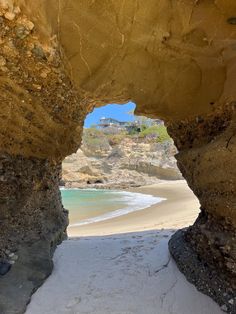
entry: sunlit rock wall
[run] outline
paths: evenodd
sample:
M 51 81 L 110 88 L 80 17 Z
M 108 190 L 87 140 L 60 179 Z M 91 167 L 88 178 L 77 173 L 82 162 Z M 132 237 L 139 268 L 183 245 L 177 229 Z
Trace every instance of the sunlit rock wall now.
M 21 211 L 21 220 L 26 222 L 30 219 L 41 222 L 44 216 L 39 218 L 35 203 L 26 201 L 31 200 L 28 189 L 22 191 L 18 198 L 11 198 L 20 181 L 32 182 L 34 177 L 40 183 L 40 166 L 60 165 L 61 159 L 76 151 L 79 145 L 84 116 L 95 107 L 111 102 L 122 103 L 132 99 L 137 105 L 136 113 L 164 119 L 179 150 L 177 158 L 182 173 L 201 202 L 202 213 L 194 226 L 172 241 L 171 250 L 182 270 L 200 289 L 214 298 L 231 313 L 235 313 L 235 229 L 236 225 L 235 190 L 236 183 L 235 170 L 235 109 L 236 91 L 235 87 L 236 71 L 236 4 L 234 0 L 159 0 L 104 1 L 100 0 L 14 0 L 0 0 L 0 153 L 11 161 L 11 166 L 1 168 L 1 215 L 5 232 L 1 234 L 2 251 L 10 247 L 9 234 L 17 228 L 18 214 L 12 219 L 12 207 Z M 177 242 L 181 244 L 182 252 L 190 246 L 200 263 L 191 269 L 191 259 L 184 260 L 177 252 Z M 25 237 L 20 235 L 14 239 L 15 251 L 26 244 Z M 207 274 L 219 275 L 218 264 L 221 268 L 219 282 L 213 285 L 207 278 Z M 50 210 L 51 198 L 46 192 L 42 204 Z M 53 191 L 57 190 L 60 174 L 54 170 L 55 177 Z M 62 232 L 65 226 L 63 222 L 56 230 L 51 226 L 51 233 Z M 15 312 L 8 306 L 4 308 L 5 313 L 21 313 L 22 306 Z M 42 281 L 34 281 L 32 289 L 27 290 L 28 296 Z M 34 190 L 34 199 L 40 201 L 40 192 L 40 188 Z M 2 300 L 6 300 L 7 289 L 0 287 Z M 59 198 L 57 198 L 58 217 L 63 212 Z M 7 275 L 13 274 L 18 265 L 17 261 Z M 29 171 L 33 162 L 33 169 L 38 165 L 39 173 Z M 28 247 L 33 243 L 34 234 L 30 233 Z M 47 233 L 42 230 L 41 239 L 47 238 Z M 31 228 L 25 223 L 24 233 Z M 203 267 L 205 276 L 198 276 Z M 193 276 L 201 278 L 200 282 L 194 281 Z M 50 214 L 54 223 L 57 217 Z M 193 269 L 194 276 L 189 275 Z

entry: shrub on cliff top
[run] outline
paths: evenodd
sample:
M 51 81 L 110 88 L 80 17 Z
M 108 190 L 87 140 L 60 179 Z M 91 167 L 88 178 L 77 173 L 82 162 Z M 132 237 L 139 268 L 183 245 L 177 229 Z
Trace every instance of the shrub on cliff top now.
M 114 134 L 107 134 L 108 141 L 111 146 L 114 146 L 119 145 L 124 138 L 128 137 L 127 133 L 123 132 L 122 133 Z
M 155 138 L 157 142 L 164 143 L 162 142 L 168 141 L 171 139 L 169 135 L 165 126 L 163 125 L 156 125 L 152 126 L 143 130 L 144 131 L 140 132 L 139 137 L 144 138 Z
M 109 147 L 109 142 L 107 136 L 101 131 L 97 129 L 93 128 L 86 128 L 88 129 L 84 129 L 82 143 L 85 148 L 92 151 L 93 150 L 107 150 L 111 147 Z

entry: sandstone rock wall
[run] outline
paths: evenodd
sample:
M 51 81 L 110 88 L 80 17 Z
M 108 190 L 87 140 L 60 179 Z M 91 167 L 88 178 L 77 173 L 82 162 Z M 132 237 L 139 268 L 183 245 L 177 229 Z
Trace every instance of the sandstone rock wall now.
M 25 158 L 21 156 L 12 156 L 5 154 L 1 154 L 0 159 L 0 222 L 1 223 L 0 234 L 0 313 L 23 313 L 30 296 L 36 287 L 43 283 L 52 270 L 52 256 L 56 246 L 59 243 L 66 237 L 66 229 L 68 222 L 67 212 L 63 208 L 61 201 L 61 197 L 58 187 L 61 169 L 61 165 L 47 160 L 41 160 L 34 158 Z M 10 271 L 6 272 L 9 267 L 11 267 Z
M 235 193 L 236 185 L 235 158 L 236 154 L 235 139 L 235 103 L 208 116 L 202 117 L 200 121 L 183 122 L 179 124 L 172 125 L 169 129 L 170 134 L 175 138 L 175 142 L 180 152 L 177 156 L 178 165 L 183 175 L 198 198 L 201 205 L 201 212 L 195 224 L 183 233 L 182 237 L 187 244 L 185 249 L 192 257 L 192 261 L 186 256 L 182 249 L 183 241 L 177 238 L 180 234 L 176 234 L 176 241 L 177 245 L 175 247 L 175 235 L 170 244 L 171 251 L 178 261 L 180 268 L 184 271 L 188 278 L 204 292 L 208 294 L 216 300 L 226 310 L 230 313 L 235 313 L 236 283 L 236 241 L 235 223 L 236 205 Z M 201 276 L 191 274 L 196 267 L 201 270 Z
M 39 251 L 47 254 L 51 238 L 57 238 L 56 234 L 64 232 L 65 222 L 55 226 L 63 211 L 58 194 L 59 175 L 53 165 L 57 165 L 67 156 L 77 151 L 80 144 L 84 116 L 95 107 L 112 102 L 123 103 L 130 99 L 137 104 L 136 113 L 151 117 L 162 118 L 169 127 L 169 131 L 179 149 L 178 163 L 184 176 L 200 201 L 202 213 L 194 226 L 171 240 L 171 250 L 182 270 L 200 289 L 211 296 L 230 313 L 236 313 L 235 268 L 235 231 L 236 223 L 235 192 L 236 188 L 235 165 L 235 109 L 236 91 L 235 87 L 236 67 L 235 51 L 236 39 L 236 0 L 150 0 L 146 1 L 136 0 L 125 1 L 50 0 L 35 1 L 29 0 L 0 0 L 0 156 L 9 156 L 5 166 L 2 187 L 0 208 L 2 228 L 1 233 L 1 252 L 11 244 L 9 239 L 14 238 L 12 245 L 20 252 L 22 247 L 33 248 L 31 257 L 37 265 Z M 22 281 L 29 289 L 21 290 L 25 297 L 24 302 L 14 300 L 19 307 L 13 309 L 13 302 L 9 302 L 11 287 L 15 288 L 19 277 L 21 261 L 27 262 L 26 253 L 6 275 L 12 277 L 10 289 L 1 286 L 2 313 L 22 313 L 28 296 L 43 281 L 31 280 L 31 276 L 25 276 Z M 30 185 L 36 177 L 43 182 L 42 174 L 51 173 L 56 178 L 50 184 L 51 194 L 33 191 L 34 184 Z M 41 229 L 41 240 L 48 238 L 45 247 L 35 243 L 34 237 L 38 237 Z M 180 252 L 191 252 L 187 260 L 178 251 L 178 243 L 182 243 Z M 24 224 L 17 237 L 15 233 L 20 220 Z M 48 229 L 41 228 L 42 224 L 48 218 L 50 222 Z M 211 282 L 215 275 L 219 276 L 219 281 Z M 48 209 L 48 213 L 37 210 L 44 207 Z M 21 194 L 11 194 L 20 188 Z M 29 221 L 34 221 L 34 232 Z M 28 269 L 33 269 L 33 263 L 29 263 Z M 14 297 L 22 294 L 18 290 Z M 25 239 L 27 231 L 31 236 Z M 44 269 L 39 262 L 38 269 Z

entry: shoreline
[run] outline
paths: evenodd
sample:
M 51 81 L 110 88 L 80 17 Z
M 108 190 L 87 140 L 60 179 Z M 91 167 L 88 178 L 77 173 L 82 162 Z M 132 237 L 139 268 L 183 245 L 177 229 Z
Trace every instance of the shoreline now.
M 199 209 L 200 205 L 197 199 L 184 180 L 177 181 L 165 181 L 152 185 L 135 188 L 131 188 L 126 191 L 150 195 L 166 199 L 165 201 L 152 205 L 141 210 L 136 211 L 117 217 L 112 218 L 102 221 L 76 227 L 77 226 L 69 226 L 67 230 L 68 232 L 68 237 L 99 236 L 123 233 L 135 232 L 148 230 L 161 229 L 177 229 L 188 226 L 194 222 L 200 210 Z
M 84 226 L 82 225 L 87 225 L 104 221 L 123 216 L 133 212 L 139 211 L 166 200 L 167 199 L 152 196 L 152 195 L 134 192 L 126 191 L 117 191 L 113 190 L 111 191 L 117 195 L 122 195 L 124 200 L 125 198 L 127 201 L 127 196 L 129 200 L 126 205 L 117 209 L 113 209 L 105 213 L 83 219 L 77 222 L 74 222 L 70 224 L 69 225 L 70 228 Z

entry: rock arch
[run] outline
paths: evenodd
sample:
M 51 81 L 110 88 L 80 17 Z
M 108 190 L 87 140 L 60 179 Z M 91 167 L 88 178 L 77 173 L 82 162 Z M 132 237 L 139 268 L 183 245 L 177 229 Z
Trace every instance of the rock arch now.
M 194 225 L 187 230 L 178 232 L 170 242 L 170 249 L 180 268 L 185 274 L 200 290 L 214 298 L 220 305 L 225 304 L 229 313 L 235 313 L 236 279 L 236 201 L 235 197 L 236 177 L 235 163 L 236 151 L 236 118 L 235 114 L 236 96 L 235 82 L 236 70 L 236 5 L 234 0 L 139 1 L 67 0 L 36 1 L 24 0 L 0 0 L 0 97 L 1 101 L 0 120 L 0 219 L 1 223 L 0 238 L 1 247 L 0 254 L 4 261 L 10 253 L 16 251 L 19 259 L 9 272 L 0 278 L 0 313 L 21 313 L 35 287 L 39 286 L 52 269 L 51 255 L 57 244 L 64 237 L 67 224 L 67 214 L 62 206 L 58 189 L 61 162 L 64 157 L 76 151 L 80 143 L 80 138 L 84 116 L 96 106 L 111 102 L 122 103 L 132 99 L 137 105 L 137 114 L 163 119 L 179 150 L 177 157 L 179 166 L 189 185 L 201 202 L 201 213 Z M 12 294 L 16 300 L 12 305 Z

